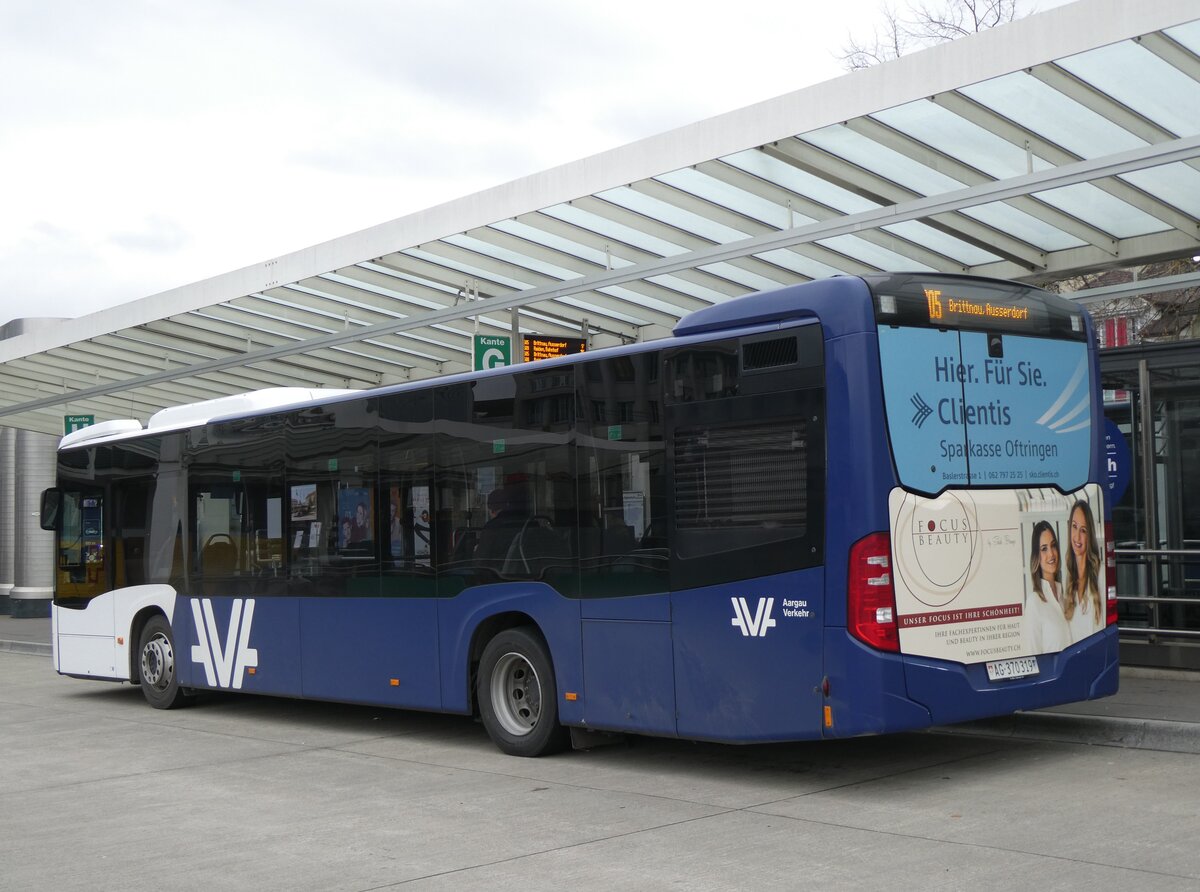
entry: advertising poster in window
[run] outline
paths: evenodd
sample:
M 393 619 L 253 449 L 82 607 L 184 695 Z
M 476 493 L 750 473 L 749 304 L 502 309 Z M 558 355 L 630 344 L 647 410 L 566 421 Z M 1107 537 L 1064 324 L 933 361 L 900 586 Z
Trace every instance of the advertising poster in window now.
M 320 525 L 317 519 L 317 484 L 302 484 L 290 486 L 289 515 L 292 526 L 292 550 L 297 551 L 306 548 L 316 548 L 319 544 L 319 531 Z
M 1091 484 L 1067 494 L 1051 488 L 1003 490 L 948 491 L 933 500 L 895 488 L 889 499 L 898 626 L 902 652 L 965 663 L 987 662 L 1057 652 L 1105 628 L 1107 588 L 1101 487 Z
M 404 529 L 404 510 L 402 489 L 398 486 L 391 486 L 388 491 L 388 526 L 389 556 L 396 561 L 401 561 L 406 555 Z
M 413 486 L 410 491 L 414 533 L 413 539 L 414 545 L 414 559 L 421 564 L 428 565 L 430 560 L 430 529 L 431 525 L 430 504 L 430 491 L 428 486 Z
M 339 550 L 360 550 L 373 540 L 373 507 L 370 487 L 345 487 L 338 491 L 338 515 L 339 519 L 338 540 Z

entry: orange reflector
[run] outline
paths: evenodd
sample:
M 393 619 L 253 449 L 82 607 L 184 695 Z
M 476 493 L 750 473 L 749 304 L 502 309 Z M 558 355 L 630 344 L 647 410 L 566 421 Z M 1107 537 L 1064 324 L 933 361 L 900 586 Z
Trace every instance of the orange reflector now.
M 252 676 L 256 674 L 256 667 L 247 667 L 247 673 Z
M 123 646 L 124 644 L 124 639 L 122 636 L 118 636 L 116 640 L 116 641 L 119 646 Z
M 831 707 L 827 705 L 824 708 L 824 724 L 827 729 L 833 726 Z
M 396 687 L 400 685 L 400 680 L 397 678 L 391 678 L 389 682 L 390 686 Z
M 577 693 L 573 692 L 565 692 L 565 699 L 572 702 L 577 701 L 578 697 Z

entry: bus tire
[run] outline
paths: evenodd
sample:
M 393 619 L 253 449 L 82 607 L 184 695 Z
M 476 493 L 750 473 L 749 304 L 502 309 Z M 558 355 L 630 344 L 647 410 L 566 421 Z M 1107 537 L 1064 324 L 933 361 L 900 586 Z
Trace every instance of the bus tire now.
M 490 640 L 483 652 L 478 669 L 476 693 L 482 721 L 493 742 L 506 754 L 524 757 L 535 757 L 563 750 L 569 741 L 568 730 L 558 723 L 556 679 L 549 653 L 539 634 L 529 627 L 505 629 Z
M 139 644 L 139 669 L 140 683 L 144 696 L 150 705 L 159 709 L 172 709 L 184 704 L 185 696 L 179 684 L 173 634 L 170 625 L 162 615 L 155 615 L 148 620 L 142 631 Z

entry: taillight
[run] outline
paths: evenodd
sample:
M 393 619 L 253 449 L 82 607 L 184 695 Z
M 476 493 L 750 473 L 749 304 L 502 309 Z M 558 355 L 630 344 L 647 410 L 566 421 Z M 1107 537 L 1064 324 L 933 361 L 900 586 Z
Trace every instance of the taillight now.
M 858 541 L 851 547 L 848 580 L 848 628 L 852 635 L 868 645 L 881 650 L 899 652 L 898 628 L 896 618 L 895 594 L 890 571 L 890 539 L 887 533 L 873 533 Z
M 1113 536 L 1113 524 L 1107 521 L 1104 525 L 1106 580 L 1106 626 L 1117 624 L 1118 612 L 1117 589 L 1116 581 L 1117 577 L 1116 567 L 1115 544 Z

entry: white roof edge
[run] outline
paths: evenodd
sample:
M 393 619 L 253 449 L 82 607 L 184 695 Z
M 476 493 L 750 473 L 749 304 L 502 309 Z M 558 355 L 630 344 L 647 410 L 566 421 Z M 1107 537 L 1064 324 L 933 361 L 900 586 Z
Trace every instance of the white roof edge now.
M 118 419 L 98 423 L 74 431 L 63 436 L 59 443 L 59 448 L 76 445 L 83 442 L 141 433 L 143 429 L 141 422 L 135 419 Z
M 165 408 L 152 415 L 146 427 L 146 432 L 157 432 L 201 425 L 215 418 L 246 414 L 256 414 L 287 406 L 343 396 L 360 392 L 352 389 L 275 387 Z
M 60 449 L 85 443 L 93 444 L 131 438 L 143 434 L 162 433 L 202 425 L 219 418 L 253 414 L 357 394 L 363 391 L 353 389 L 279 387 L 265 389 L 167 408 L 155 413 L 144 428 L 139 420 L 133 419 L 107 421 L 81 429 L 65 436 L 59 442 Z
M 992 29 L 615 148 L 291 253 L 104 310 L 0 342 L 0 363 L 233 299 L 542 208 L 919 99 L 1196 19 L 1195 0 L 1081 0 Z

